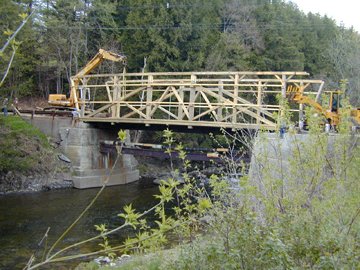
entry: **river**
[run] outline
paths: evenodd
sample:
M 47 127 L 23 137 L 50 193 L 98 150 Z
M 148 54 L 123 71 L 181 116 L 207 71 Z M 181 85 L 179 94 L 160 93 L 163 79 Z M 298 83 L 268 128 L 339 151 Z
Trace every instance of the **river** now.
M 50 227 L 49 237 L 48 241 L 50 245 L 81 212 L 88 204 L 98 191 L 98 189 L 88 189 L 84 190 L 68 189 L 66 190 L 56 190 L 43 192 L 12 194 L 0 196 L 0 269 L 22 269 L 25 265 L 31 255 L 38 247 L 37 245 L 42 238 L 48 227 Z M 148 208 L 157 203 L 153 196 L 158 192 L 158 187 L 145 181 L 140 181 L 135 183 L 119 186 L 107 187 L 93 206 L 80 222 L 64 240 L 60 246 L 64 246 L 87 238 L 96 235 L 95 224 L 100 224 L 105 223 L 110 227 L 114 227 L 120 225 L 122 221 L 117 215 L 122 211 L 124 205 L 131 203 L 140 212 Z M 66 262 L 53 266 L 47 269 L 70 269 L 79 262 Z M 126 238 L 129 231 L 125 231 L 112 236 L 112 241 L 119 242 Z M 75 252 L 87 252 L 97 247 L 99 242 L 85 245 Z

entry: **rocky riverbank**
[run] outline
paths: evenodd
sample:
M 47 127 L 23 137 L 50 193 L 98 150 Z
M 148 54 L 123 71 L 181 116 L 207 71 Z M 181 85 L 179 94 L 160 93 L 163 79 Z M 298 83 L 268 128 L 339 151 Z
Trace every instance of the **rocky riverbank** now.
M 136 157 L 139 163 L 139 169 L 141 178 L 151 182 L 158 183 L 162 180 L 167 180 L 168 178 L 181 177 L 174 175 L 174 170 L 179 169 L 180 172 L 182 167 L 181 161 L 177 160 L 173 161 L 173 171 L 171 168 L 171 164 L 170 160 L 166 159 L 165 160 L 151 157 Z M 219 164 L 211 165 L 207 163 L 206 166 L 200 163 L 192 162 L 192 166 L 188 170 L 188 174 L 190 178 L 193 178 L 200 183 L 206 184 L 208 181 L 210 176 L 213 174 L 221 175 L 222 174 L 227 174 L 226 169 L 223 165 Z
M 20 118 L 16 116 L 7 116 L 9 117 L 0 116 L 0 194 L 12 192 L 22 192 L 37 191 L 45 189 L 52 189 L 69 187 L 73 184 L 68 180 L 70 175 L 70 165 L 58 158 L 60 154 L 49 142 L 47 137 L 38 130 L 24 121 Z

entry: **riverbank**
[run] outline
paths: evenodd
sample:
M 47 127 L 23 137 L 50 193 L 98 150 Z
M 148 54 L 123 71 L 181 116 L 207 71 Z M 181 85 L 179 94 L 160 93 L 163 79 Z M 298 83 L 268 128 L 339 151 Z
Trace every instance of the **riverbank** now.
M 17 116 L 9 116 L 5 117 L 0 115 L 0 194 L 15 192 L 22 192 L 37 191 L 45 189 L 52 189 L 70 187 L 72 183 L 68 180 L 70 172 L 70 165 L 58 158 L 60 154 L 50 143 L 47 137 L 37 129 Z

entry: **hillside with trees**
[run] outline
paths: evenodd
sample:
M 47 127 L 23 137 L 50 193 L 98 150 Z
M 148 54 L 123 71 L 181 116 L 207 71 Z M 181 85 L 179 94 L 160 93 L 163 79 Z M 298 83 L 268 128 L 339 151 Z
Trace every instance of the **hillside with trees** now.
M 310 13 L 305 15 L 294 3 L 280 0 L 185 0 L 181 1 L 165 0 L 20 0 L 14 1 L 0 0 L 0 40 L 2 45 L 23 21 L 21 14 L 34 14 L 16 37 L 16 44 L 8 47 L 1 55 L 0 70 L 2 77 L 6 72 L 13 50 L 17 50 L 7 77 L 1 87 L 0 97 L 11 97 L 37 96 L 46 98 L 49 93 L 69 93 L 69 77 L 74 74 L 101 48 L 124 53 L 128 58 L 128 72 L 139 71 L 144 67 L 144 59 L 146 58 L 145 71 L 178 71 L 271 70 L 308 71 L 312 78 L 325 79 L 328 88 L 338 88 L 340 79 L 348 79 L 347 95 L 353 105 L 358 106 L 360 102 L 359 94 L 360 84 L 360 36 L 355 30 L 336 25 L 335 21 L 330 18 Z M 120 71 L 113 63 L 103 65 L 97 72 L 107 72 Z

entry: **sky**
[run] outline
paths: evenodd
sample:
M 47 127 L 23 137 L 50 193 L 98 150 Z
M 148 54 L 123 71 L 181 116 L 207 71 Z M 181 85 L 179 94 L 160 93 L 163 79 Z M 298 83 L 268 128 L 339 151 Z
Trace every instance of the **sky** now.
M 306 13 L 310 12 L 314 13 L 318 13 L 322 15 L 326 15 L 334 19 L 338 24 L 342 23 L 348 28 L 353 26 L 356 31 L 360 33 L 360 16 L 359 12 L 360 8 L 360 0 L 287 0 L 294 3 L 302 10 Z

